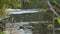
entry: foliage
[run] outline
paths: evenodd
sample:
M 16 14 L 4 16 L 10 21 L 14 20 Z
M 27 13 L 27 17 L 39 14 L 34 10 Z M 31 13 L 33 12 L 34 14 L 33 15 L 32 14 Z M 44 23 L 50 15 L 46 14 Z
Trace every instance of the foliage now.
M 52 0 L 58 3 L 60 3 L 60 0 Z
M 18 0 L 0 0 L 0 18 L 2 18 L 6 16 L 6 10 L 4 9 L 10 8 L 14 8 L 15 9 L 21 7 L 21 4 L 17 3 L 20 1 Z
M 0 33 L 1 34 L 7 34 L 3 31 L 1 32 Z
M 5 10 L 4 9 L 0 9 L 0 18 L 2 18 L 6 16 Z
M 60 24 L 60 18 L 57 18 L 58 23 Z

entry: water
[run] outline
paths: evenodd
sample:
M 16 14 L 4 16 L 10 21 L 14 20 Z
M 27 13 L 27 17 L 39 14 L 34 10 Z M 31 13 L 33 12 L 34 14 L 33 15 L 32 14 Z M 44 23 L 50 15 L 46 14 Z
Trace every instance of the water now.
M 32 31 L 29 29 L 23 29 L 25 30 L 21 29 L 19 30 L 14 30 L 13 29 L 12 34 L 32 34 Z M 10 31 L 8 30 L 4 31 L 7 33 L 5 34 L 10 34 Z
M 32 34 L 32 31 L 30 29 L 26 29 L 24 30 L 25 34 Z
M 18 30 L 19 27 L 24 24 L 30 24 L 26 22 L 27 23 L 15 23 L 12 29 L 12 34 L 32 34 L 32 30 L 30 29 L 24 28 L 26 29 L 20 29 Z M 11 23 L 7 23 L 6 26 L 7 27 L 6 34 L 10 34 L 9 27 L 10 29 Z M 21 24 L 21 25 L 20 26 L 20 24 Z

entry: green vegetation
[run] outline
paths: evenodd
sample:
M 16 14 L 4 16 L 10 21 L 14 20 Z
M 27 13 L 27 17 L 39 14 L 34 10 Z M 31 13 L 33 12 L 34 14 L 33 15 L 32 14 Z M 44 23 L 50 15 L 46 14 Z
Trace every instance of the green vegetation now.
M 43 8 L 44 9 L 48 9 L 49 7 L 47 4 L 47 0 L 0 0 L 0 18 L 4 18 L 2 17 L 6 16 L 6 12 L 5 14 L 6 10 L 5 9 L 11 8 L 14 9 L 18 9 L 16 8 L 23 9 L 38 9 Z M 56 2 L 60 0 L 51 0 L 56 3 Z M 45 12 L 46 12 L 46 11 L 45 10 Z
M 3 31 L 1 32 L 0 33 L 1 34 L 7 34 Z
M 60 18 L 57 18 L 58 23 L 60 24 Z
M 14 9 L 44 9 L 43 12 L 44 13 L 40 13 L 30 14 L 27 15 L 32 16 L 30 17 L 25 16 L 26 14 L 23 15 L 23 16 L 19 15 L 21 16 L 17 15 L 14 17 L 18 16 L 16 20 L 16 21 L 20 21 L 20 20 L 23 21 L 27 21 L 31 20 L 31 21 L 35 20 L 39 21 L 37 20 L 43 20 L 44 21 L 48 20 L 52 21 L 53 19 L 54 18 L 57 17 L 57 20 L 60 25 L 60 17 L 58 18 L 50 9 L 50 8 L 47 3 L 47 0 L 0 0 L 0 19 L 5 18 L 3 17 L 7 16 L 6 12 L 8 11 L 4 10 L 9 8 Z M 50 4 L 51 3 L 53 7 L 53 8 L 57 14 L 58 13 L 60 16 L 60 4 L 59 6 L 60 0 L 51 0 Z M 0 31 L 2 28 L 2 31 L 4 31 L 5 27 L 5 23 L 0 22 L 0 29 L 1 27 Z M 2 32 L 0 32 L 0 34 L 4 34 L 6 33 Z M 48 24 L 48 29 L 50 27 Z M 42 15 L 41 16 L 41 14 L 42 14 Z M 54 17 L 53 16 L 54 14 Z M 25 18 L 22 18 L 23 17 Z M 21 19 L 19 19 L 19 18 L 20 18 Z M 1 24 L 2 24 L 2 25 L 1 26 Z

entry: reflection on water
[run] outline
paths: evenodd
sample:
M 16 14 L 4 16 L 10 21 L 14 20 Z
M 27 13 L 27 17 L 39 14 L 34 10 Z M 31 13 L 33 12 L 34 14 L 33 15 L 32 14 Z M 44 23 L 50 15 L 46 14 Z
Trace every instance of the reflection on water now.
M 25 34 L 32 34 L 32 31 L 29 29 L 24 29 Z
M 12 23 L 7 23 L 6 26 L 8 29 L 6 30 L 6 34 L 10 33 L 13 34 L 32 34 L 32 30 L 28 28 L 30 28 L 33 26 L 29 26 L 29 23 L 14 23 L 14 24 L 13 28 L 9 28 L 12 26 Z M 21 26 L 24 25 L 24 29 L 19 29 L 20 26 Z M 20 24 L 21 24 L 22 25 L 20 25 Z
M 12 30 L 12 34 L 32 34 L 32 31 L 29 29 L 23 29 L 25 30 L 21 29 L 19 30 Z M 10 34 L 10 31 L 8 30 L 4 31 L 7 33 L 5 34 Z

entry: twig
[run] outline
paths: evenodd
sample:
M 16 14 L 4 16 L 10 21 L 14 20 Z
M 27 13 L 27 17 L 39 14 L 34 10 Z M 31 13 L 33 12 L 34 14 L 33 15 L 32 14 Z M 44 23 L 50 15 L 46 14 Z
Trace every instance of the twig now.
M 59 17 L 59 14 L 54 10 L 52 5 L 51 5 L 49 1 L 48 2 L 48 6 L 49 4 L 50 8 L 57 17 Z

